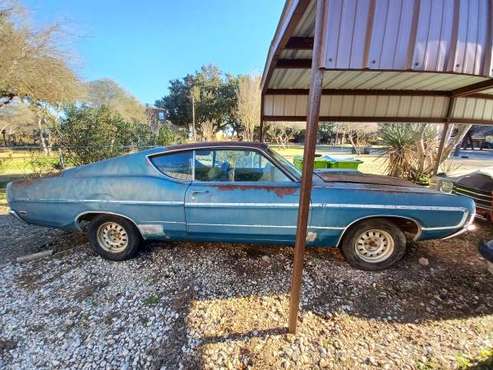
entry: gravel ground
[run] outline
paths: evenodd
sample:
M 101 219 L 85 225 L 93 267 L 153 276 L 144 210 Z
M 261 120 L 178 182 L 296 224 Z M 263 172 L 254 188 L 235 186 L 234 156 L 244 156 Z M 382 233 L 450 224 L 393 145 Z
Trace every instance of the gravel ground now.
M 202 243 L 149 243 L 135 260 L 119 263 L 105 261 L 93 254 L 84 236 L 27 226 L 4 214 L 0 216 L 0 368 L 265 368 L 392 369 L 493 368 L 493 275 L 489 274 L 477 251 L 477 241 L 493 237 L 493 226 L 483 223 L 477 232 L 449 241 L 420 243 L 411 246 L 405 259 L 394 268 L 380 273 L 369 273 L 350 268 L 337 251 L 316 249 L 307 252 L 299 333 L 295 336 L 286 333 L 287 311 L 292 255 L 292 248 Z M 45 259 L 23 263 L 14 262 L 16 255 L 52 248 L 56 254 Z

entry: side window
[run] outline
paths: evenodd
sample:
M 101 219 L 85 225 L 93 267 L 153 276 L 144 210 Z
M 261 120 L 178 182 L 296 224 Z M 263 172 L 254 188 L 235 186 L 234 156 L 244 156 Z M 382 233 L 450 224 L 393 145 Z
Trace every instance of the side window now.
M 192 179 L 192 158 L 193 156 L 192 151 L 187 151 L 185 152 L 180 152 L 160 155 L 160 156 L 151 157 L 150 159 L 154 166 L 161 172 L 169 176 L 180 180 L 191 181 Z
M 269 182 L 290 182 L 291 180 L 280 170 L 259 152 L 252 150 L 214 150 L 202 149 L 195 152 L 195 181 L 202 181 L 239 182 L 258 182 L 262 181 Z

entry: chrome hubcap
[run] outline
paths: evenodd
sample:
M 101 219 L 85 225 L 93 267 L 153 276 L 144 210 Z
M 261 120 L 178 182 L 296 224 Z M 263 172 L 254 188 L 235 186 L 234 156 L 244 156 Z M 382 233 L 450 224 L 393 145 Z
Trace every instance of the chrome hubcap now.
M 395 246 L 393 237 L 386 231 L 378 229 L 370 229 L 360 234 L 356 239 L 355 248 L 356 255 L 363 261 L 371 263 L 376 263 L 384 261 L 392 255 Z
M 123 227 L 119 224 L 114 222 L 107 222 L 100 225 L 97 232 L 97 238 L 100 246 L 105 250 L 111 253 L 118 253 L 123 251 L 128 245 L 128 237 L 127 233 Z

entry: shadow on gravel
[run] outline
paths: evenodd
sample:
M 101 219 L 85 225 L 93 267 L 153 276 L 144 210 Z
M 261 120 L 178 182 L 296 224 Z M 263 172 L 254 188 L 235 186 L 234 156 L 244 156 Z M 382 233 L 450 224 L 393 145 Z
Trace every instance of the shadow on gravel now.
M 77 232 L 68 232 L 30 225 L 23 222 L 8 214 L 0 214 L 0 264 L 15 261 L 17 257 L 23 256 L 51 249 L 55 253 L 67 251 L 87 242 L 85 235 Z
M 287 327 L 279 327 L 275 328 L 260 330 L 254 330 L 244 333 L 232 333 L 227 335 L 219 336 L 212 336 L 202 339 L 201 343 L 204 345 L 221 343 L 229 341 L 244 341 L 249 340 L 253 338 L 264 338 L 272 336 L 283 335 L 288 334 L 288 330 Z
M 369 272 L 353 269 L 344 260 L 338 250 L 314 249 L 307 251 L 305 261 L 302 316 L 312 313 L 324 320 L 331 320 L 335 314 L 343 314 L 362 319 L 401 324 L 414 324 L 455 319 L 466 319 L 493 314 L 493 275 L 488 273 L 477 251 L 476 242 L 482 235 L 477 234 L 452 241 L 427 242 L 410 245 L 409 251 L 403 260 L 393 268 L 382 272 Z M 217 344 L 254 341 L 287 334 L 287 297 L 290 287 L 292 259 L 292 249 L 288 247 L 205 243 L 150 243 L 143 254 L 152 259 L 153 248 L 171 248 L 177 259 L 191 250 L 199 251 L 195 263 L 201 264 L 209 253 L 216 255 L 223 274 L 218 287 L 204 285 L 219 281 L 214 271 L 206 267 L 205 272 L 212 275 L 208 278 L 197 276 L 185 283 L 187 289 L 193 289 L 195 293 L 180 301 L 180 318 L 176 329 L 185 336 L 177 339 L 177 346 L 163 345 L 174 359 L 181 355 L 179 349 L 184 343 L 187 331 L 200 334 L 197 338 L 203 355 L 193 358 L 194 365 L 203 366 L 202 360 L 208 357 L 205 351 Z M 278 321 L 270 321 L 270 316 L 274 310 L 279 310 Z M 417 260 L 426 256 L 429 260 L 429 266 L 422 266 Z M 170 364 L 170 356 L 162 364 Z M 491 232 L 488 224 L 487 235 Z

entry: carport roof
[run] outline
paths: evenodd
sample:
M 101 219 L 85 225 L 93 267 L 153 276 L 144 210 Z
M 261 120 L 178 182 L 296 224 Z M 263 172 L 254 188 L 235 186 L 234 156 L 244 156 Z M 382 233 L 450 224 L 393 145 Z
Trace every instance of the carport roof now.
M 492 62 L 493 2 L 485 0 L 326 0 L 323 16 L 323 34 L 321 44 L 321 56 L 317 63 L 324 72 L 320 119 L 326 121 L 431 122 L 443 123 L 447 122 L 489 124 L 493 121 L 493 66 Z M 306 121 L 308 88 L 310 83 L 315 19 L 315 0 L 287 0 L 281 18 L 270 47 L 262 80 L 263 107 L 262 112 L 264 121 Z

